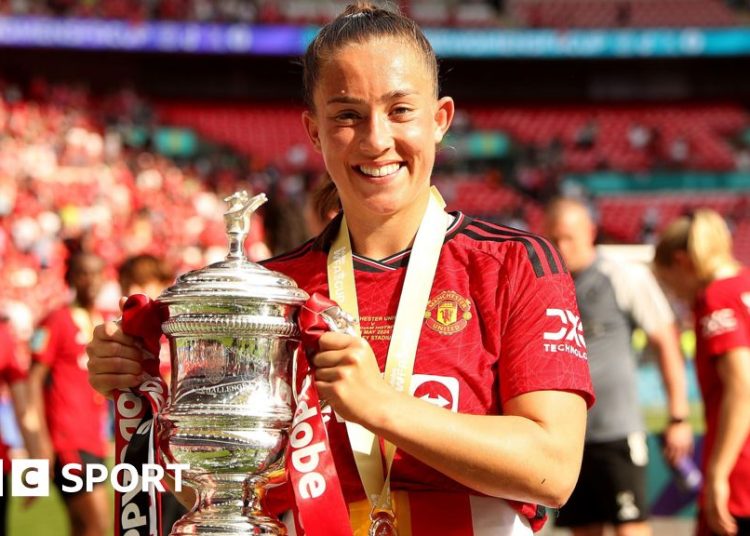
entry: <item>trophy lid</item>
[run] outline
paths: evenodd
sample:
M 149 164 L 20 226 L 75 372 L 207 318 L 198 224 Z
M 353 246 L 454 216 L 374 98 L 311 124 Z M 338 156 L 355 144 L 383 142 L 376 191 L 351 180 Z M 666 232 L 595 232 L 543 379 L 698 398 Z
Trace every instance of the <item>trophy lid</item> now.
M 295 281 L 281 273 L 272 271 L 256 263 L 247 260 L 244 253 L 244 242 L 250 229 L 250 218 L 253 212 L 268 199 L 263 193 L 250 198 L 246 191 L 239 191 L 224 200 L 231 204 L 224 216 L 229 242 L 229 252 L 225 260 L 210 265 L 181 275 L 176 282 L 159 296 L 158 301 L 167 304 L 184 304 L 205 302 L 256 301 L 301 305 L 308 297 L 307 293 L 298 287 Z

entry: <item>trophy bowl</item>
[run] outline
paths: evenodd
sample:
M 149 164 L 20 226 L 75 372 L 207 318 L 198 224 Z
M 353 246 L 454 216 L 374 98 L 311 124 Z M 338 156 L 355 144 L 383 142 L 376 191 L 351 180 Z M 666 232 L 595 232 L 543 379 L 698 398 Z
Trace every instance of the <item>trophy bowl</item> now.
M 263 194 L 250 199 L 243 191 L 227 199 L 232 204 L 225 218 L 230 245 L 226 260 L 183 275 L 157 299 L 168 311 L 168 319 L 161 326 L 169 341 L 172 370 L 169 401 L 158 418 L 166 458 L 171 462 L 190 465 L 184 479 L 197 490 L 198 499 L 193 509 L 174 525 L 171 536 L 201 535 L 206 536 L 258 534 L 281 535 L 288 533 L 283 524 L 263 511 L 261 502 L 269 476 L 283 470 L 283 458 L 292 419 L 293 359 L 300 338 L 295 315 L 308 296 L 289 278 L 244 259 L 243 245 L 249 226 L 250 213 L 266 200 Z

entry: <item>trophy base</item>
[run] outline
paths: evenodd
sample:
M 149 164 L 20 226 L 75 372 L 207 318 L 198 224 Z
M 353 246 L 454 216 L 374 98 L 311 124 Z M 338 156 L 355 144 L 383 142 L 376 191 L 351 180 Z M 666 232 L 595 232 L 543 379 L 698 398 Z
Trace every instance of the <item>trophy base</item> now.
M 277 519 L 269 516 L 262 510 L 259 498 L 264 492 L 263 486 L 267 480 L 264 476 L 248 477 L 244 475 L 222 475 L 222 478 L 202 478 L 203 487 L 198 486 L 198 500 L 195 507 L 173 525 L 169 536 L 286 536 L 288 533 L 285 525 Z
M 170 536 L 247 536 L 251 535 L 276 536 L 287 536 L 287 530 L 283 524 L 271 518 L 266 519 L 248 518 L 240 515 L 235 519 L 228 519 L 224 518 L 220 520 L 210 519 L 194 519 L 189 514 L 174 524 Z

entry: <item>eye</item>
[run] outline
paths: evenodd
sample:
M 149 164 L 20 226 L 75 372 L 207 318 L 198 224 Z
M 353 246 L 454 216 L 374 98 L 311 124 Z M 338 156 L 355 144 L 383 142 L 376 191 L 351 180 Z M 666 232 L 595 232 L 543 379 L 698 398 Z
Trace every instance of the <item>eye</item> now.
M 409 113 L 413 111 L 414 110 L 410 107 L 402 105 L 400 105 L 393 108 L 392 113 L 395 115 L 404 115 Z
M 340 123 L 349 124 L 354 122 L 360 119 L 361 117 L 356 111 L 350 110 L 344 110 L 333 115 L 335 120 Z

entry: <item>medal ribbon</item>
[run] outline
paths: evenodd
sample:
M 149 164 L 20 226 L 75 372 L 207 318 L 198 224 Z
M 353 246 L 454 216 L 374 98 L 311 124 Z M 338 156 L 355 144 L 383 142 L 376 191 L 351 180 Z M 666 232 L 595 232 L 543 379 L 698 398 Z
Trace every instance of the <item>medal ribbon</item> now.
M 418 342 L 422 324 L 449 218 L 444 209 L 445 203 L 434 185 L 430 192 L 429 202 L 414 241 L 400 298 L 386 361 L 384 378 L 398 392 L 409 392 Z M 390 474 L 396 446 L 385 441 L 386 474 L 384 475 L 379 444 L 374 434 L 359 424 L 345 422 L 355 461 L 367 498 L 371 502 L 373 514 L 379 511 L 392 512 L 390 501 Z M 329 294 L 347 313 L 356 319 L 355 330 L 360 335 L 359 316 L 354 275 L 352 250 L 345 216 L 328 256 L 328 270 Z
M 163 311 L 157 303 L 142 295 L 133 295 L 124 304 L 121 326 L 124 333 L 136 337 L 144 353 L 143 368 L 146 379 L 138 386 L 128 390 L 119 390 L 114 392 L 115 410 L 115 464 L 124 463 L 134 466 L 136 470 L 141 470 L 143 464 L 161 463 L 155 417 L 164 406 L 167 392 L 166 384 L 159 374 L 159 352 Z M 161 536 L 161 495 L 152 482 L 144 493 L 139 479 L 132 492 L 115 492 L 115 536 Z M 118 475 L 120 484 L 126 486 L 132 485 L 129 473 L 125 470 Z

